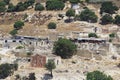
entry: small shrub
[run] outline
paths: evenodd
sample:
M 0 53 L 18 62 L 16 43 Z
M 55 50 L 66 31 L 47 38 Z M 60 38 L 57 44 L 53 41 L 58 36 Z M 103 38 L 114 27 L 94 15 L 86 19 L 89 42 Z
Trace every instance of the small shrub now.
M 20 21 L 18 21 L 14 23 L 14 28 L 18 30 L 22 28 L 23 25 L 24 27 L 24 22 Z
M 93 37 L 98 38 L 98 36 L 94 33 L 90 33 L 89 32 L 88 37 Z
M 25 47 L 22 46 L 17 46 L 16 49 L 21 49 Z
M 115 37 L 115 33 L 113 33 L 109 34 L 110 39 L 111 38 L 114 38 Z
M 31 52 L 27 52 L 27 56 L 30 56 L 34 53 Z
M 56 29 L 56 23 L 52 22 L 51 21 L 48 25 L 48 29 Z
M 36 3 L 35 8 L 36 11 L 40 11 L 44 10 L 44 6 L 41 4 L 40 3 Z

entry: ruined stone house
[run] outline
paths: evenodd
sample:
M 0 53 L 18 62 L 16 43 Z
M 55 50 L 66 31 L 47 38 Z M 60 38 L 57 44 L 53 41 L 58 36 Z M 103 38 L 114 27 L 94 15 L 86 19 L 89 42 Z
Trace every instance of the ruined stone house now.
M 45 66 L 46 63 L 50 60 L 54 61 L 56 65 L 56 66 L 60 64 L 61 64 L 61 58 L 57 56 L 50 54 L 36 54 L 32 56 L 31 59 L 31 66 L 33 67 L 37 67 L 41 68 Z

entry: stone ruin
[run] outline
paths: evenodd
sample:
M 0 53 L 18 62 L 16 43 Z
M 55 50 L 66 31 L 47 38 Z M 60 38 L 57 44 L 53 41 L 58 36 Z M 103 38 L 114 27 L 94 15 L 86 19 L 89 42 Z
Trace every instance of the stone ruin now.
M 17 13 L 13 12 L 14 13 L 9 13 L 1 14 L 0 17 L 0 24 L 10 24 L 16 22 L 14 21 L 23 20 L 26 22 L 28 22 L 35 25 L 43 25 L 44 23 L 52 18 L 52 14 L 41 14 L 41 12 L 36 12 L 32 14 L 28 13 L 23 13 L 25 14 L 21 13 Z
M 46 38 L 42 39 L 44 38 L 36 38 L 38 39 L 31 37 L 24 37 L 24 39 L 4 39 L 2 40 L 1 38 L 0 43 L 2 46 L 2 48 L 16 49 L 16 47 L 20 46 L 24 46 L 24 49 L 27 51 L 34 51 L 43 53 L 47 52 L 45 53 L 52 53 L 53 42 L 50 41 Z M 18 51 L 20 50 L 15 50 Z
M 5 13 L 4 15 L 0 15 L 0 24 L 10 24 L 16 21 L 21 20 L 22 20 L 25 14 L 20 14 L 16 13 L 12 12 L 14 13 Z
M 27 21 L 32 24 L 37 25 L 43 25 L 44 23 L 52 18 L 52 15 L 50 14 L 44 14 L 44 15 L 40 13 L 42 12 L 35 12 L 37 13 L 29 14 L 28 13 L 28 17 L 24 20 L 27 22 Z

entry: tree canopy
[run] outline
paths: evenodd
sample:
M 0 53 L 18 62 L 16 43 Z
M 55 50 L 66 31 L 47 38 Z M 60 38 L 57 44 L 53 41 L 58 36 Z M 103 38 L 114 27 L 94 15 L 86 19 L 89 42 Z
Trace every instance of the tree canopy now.
M 103 2 L 100 9 L 100 13 L 102 14 L 103 12 L 111 14 L 115 13 L 115 10 L 116 12 L 119 8 L 111 2 Z
M 14 30 L 10 31 L 9 35 L 10 33 L 12 36 L 16 36 L 17 32 L 18 33 L 16 29 L 15 28 Z
M 44 6 L 41 4 L 40 3 L 36 3 L 35 8 L 36 11 L 40 11 L 44 10 Z
M 13 71 L 17 70 L 18 66 L 18 64 L 12 64 L 4 63 L 6 64 L 1 64 L 0 67 L 0 79 L 4 79 L 13 73 Z
M 109 24 L 113 23 L 114 20 L 113 19 L 111 15 L 107 14 L 105 14 L 101 19 L 101 23 L 104 24 Z
M 75 11 L 73 9 L 69 9 L 68 11 L 67 9 L 66 16 L 70 17 L 75 16 Z
M 6 10 L 6 6 L 5 8 L 6 4 L 4 1 L 0 1 L 0 12 L 5 12 Z
M 71 3 L 76 4 L 80 2 L 80 0 L 69 0 L 70 2 Z
M 11 2 L 8 6 L 7 12 L 14 12 L 16 8 Z
M 114 20 L 114 24 L 120 25 L 120 15 L 116 15 Z
M 92 72 L 88 72 L 87 75 L 86 80 L 112 80 L 114 79 L 110 76 L 108 76 L 102 72 L 98 71 L 94 71 Z
M 98 18 L 96 14 L 94 14 L 96 13 L 90 10 L 91 9 L 85 8 L 87 9 L 83 10 L 79 16 L 81 21 L 94 22 L 92 23 L 97 22 Z
M 59 39 L 58 41 L 54 43 L 54 46 L 53 51 L 54 49 L 54 54 L 60 56 L 65 59 L 70 58 L 74 55 L 76 54 L 77 48 L 77 47 L 74 43 L 67 39 Z
M 2 0 L 7 4 L 9 4 L 10 0 Z
M 23 25 L 24 27 L 24 22 L 20 21 L 16 21 L 14 24 L 14 28 L 18 30 L 22 28 Z
M 97 38 L 98 36 L 94 33 L 90 33 L 89 32 L 88 37 L 93 37 Z
M 46 3 L 46 9 L 49 10 L 62 10 L 65 6 L 64 2 L 63 2 L 59 0 L 48 0 Z
M 109 34 L 110 39 L 111 38 L 114 38 L 115 37 L 115 33 L 113 33 Z
M 45 66 L 47 70 L 49 70 L 51 73 L 51 77 L 53 77 L 52 70 L 56 68 L 56 66 L 54 62 L 55 61 L 49 60 L 48 61 Z
M 48 25 L 48 29 L 56 29 L 57 25 L 56 27 L 56 23 L 52 22 L 51 21 Z
M 29 80 L 36 80 L 35 73 L 30 73 L 29 76 Z

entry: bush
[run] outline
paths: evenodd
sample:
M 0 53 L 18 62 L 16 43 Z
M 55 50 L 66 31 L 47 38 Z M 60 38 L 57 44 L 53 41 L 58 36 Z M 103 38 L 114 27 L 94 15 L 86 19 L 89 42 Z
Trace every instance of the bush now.
M 51 21 L 48 25 L 48 29 L 56 29 L 56 23 L 52 22 Z
M 23 25 L 24 27 L 24 22 L 20 21 L 17 21 L 16 23 L 15 21 L 14 28 L 18 30 L 22 28 Z
M 14 12 L 16 8 L 11 2 L 8 6 L 7 12 Z
M 95 13 L 96 12 L 93 12 L 87 8 L 86 10 L 85 8 L 84 12 L 83 10 L 79 16 L 81 21 L 93 22 L 93 23 L 97 22 L 98 17 L 97 16 Z
M 12 64 L 4 63 L 6 64 L 1 64 L 0 67 L 0 79 L 4 79 L 10 75 L 15 71 L 18 69 L 18 64 Z
M 0 12 L 5 12 L 6 10 L 6 6 L 5 8 L 6 4 L 4 1 L 0 1 Z
M 16 6 L 15 11 L 25 11 L 23 10 L 27 9 L 27 6 L 26 8 L 23 2 L 19 2 Z
M 95 71 L 87 73 L 87 75 L 86 80 L 112 80 L 114 79 L 110 76 L 108 76 L 102 72 L 98 71 Z
M 104 15 L 101 19 L 101 23 L 104 24 L 109 24 L 113 23 L 113 19 L 112 16 L 111 16 L 108 14 Z
M 120 25 L 120 15 L 116 15 L 114 20 L 114 24 Z
M 67 39 L 60 39 L 56 42 L 55 42 L 53 50 L 54 50 L 54 54 L 60 56 L 65 59 L 70 58 L 74 55 L 76 54 L 77 48 L 77 47 L 74 43 Z
M 64 2 L 57 0 L 48 0 L 46 3 L 46 9 L 49 10 L 62 10 L 65 6 Z
M 88 37 L 93 37 L 98 38 L 98 36 L 94 33 L 90 33 L 89 32 Z
M 111 14 L 115 13 L 115 10 L 116 12 L 119 8 L 116 6 L 111 2 L 103 2 L 100 9 L 100 13 L 102 14 L 103 12 Z
M 35 8 L 36 11 L 40 11 L 44 10 L 44 6 L 41 4 L 40 3 L 36 3 Z
M 66 16 L 70 17 L 75 16 L 75 11 L 73 9 L 69 9 L 66 13 Z
M 27 56 L 31 56 L 33 53 L 32 52 L 28 52 L 27 55 Z
M 4 6 L 0 6 L 0 12 L 5 12 L 6 10 L 6 8 Z
M 0 6 L 5 7 L 6 5 L 7 4 L 3 1 L 0 1 Z
M 7 4 L 9 4 L 10 0 L 2 0 Z
M 17 46 L 16 49 L 23 49 L 25 47 L 21 46 Z
M 80 0 L 79 0 L 68 0 L 71 2 L 69 3 L 76 4 L 80 2 Z
M 115 33 L 113 33 L 109 34 L 110 39 L 111 38 L 114 38 L 115 37 Z
M 27 0 L 26 4 L 27 3 L 30 7 L 31 6 L 35 3 L 35 0 Z
M 15 30 L 10 31 L 9 35 L 10 33 L 12 36 L 16 36 L 16 34 L 18 34 L 17 30 L 13 29 Z
M 35 73 L 29 73 L 29 79 L 27 80 L 36 80 Z

